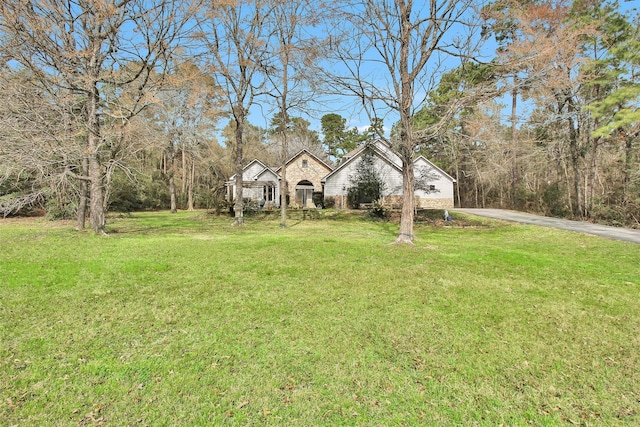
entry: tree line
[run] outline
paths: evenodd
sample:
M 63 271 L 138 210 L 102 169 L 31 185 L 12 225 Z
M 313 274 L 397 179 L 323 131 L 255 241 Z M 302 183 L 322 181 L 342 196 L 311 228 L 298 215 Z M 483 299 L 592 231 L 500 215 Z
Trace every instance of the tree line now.
M 276 168 L 301 147 L 333 162 L 369 138 L 382 138 L 394 147 L 403 158 L 404 197 L 398 243 L 413 241 L 413 156 L 423 153 L 456 178 L 456 204 L 468 207 L 504 207 L 634 226 L 640 222 L 640 170 L 638 162 L 640 33 L 638 11 L 622 9 L 618 2 L 497 0 L 486 5 L 474 0 L 360 0 L 321 2 L 302 0 L 230 0 L 221 2 L 157 0 L 6 0 L 0 4 L 0 207 L 4 216 L 43 206 L 51 217 L 76 217 L 77 227 L 104 234 L 107 211 L 166 208 L 220 207 L 226 179 L 234 173 L 240 181 L 244 164 L 255 157 Z M 371 125 L 366 133 L 347 126 L 347 119 L 331 107 L 346 98 L 368 115 Z M 234 222 L 243 224 L 242 182 L 236 184 Z M 255 109 L 272 118 L 266 130 L 250 122 Z M 311 130 L 311 118 L 321 121 L 322 133 Z M 286 203 L 282 203 L 281 224 L 286 225 Z
M 617 2 L 595 2 L 581 0 L 572 2 L 496 2 L 483 9 L 484 37 L 493 37 L 497 43 L 496 57 L 491 63 L 458 68 L 448 73 L 423 109 L 415 118 L 417 127 L 429 123 L 438 112 L 438 105 L 476 90 L 476 82 L 490 80 L 505 88 L 506 97 L 459 109 L 447 132 L 428 142 L 424 148 L 458 179 L 457 203 L 464 206 L 510 208 L 569 218 L 592 220 L 618 225 L 638 227 L 640 223 L 640 165 L 638 161 L 638 137 L 640 133 L 640 68 L 640 36 L 638 10 L 621 11 Z

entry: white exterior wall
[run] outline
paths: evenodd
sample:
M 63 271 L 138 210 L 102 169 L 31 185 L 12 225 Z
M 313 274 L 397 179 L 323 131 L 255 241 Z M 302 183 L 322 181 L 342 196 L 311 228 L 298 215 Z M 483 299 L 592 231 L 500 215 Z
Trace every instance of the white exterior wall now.
M 450 208 L 454 207 L 454 180 L 423 157 L 419 157 L 414 162 L 414 170 L 417 186 L 415 193 L 416 197 L 416 206 L 423 208 Z M 435 191 L 425 191 L 424 188 L 429 188 L 429 184 L 435 186 Z
M 275 187 L 274 203 L 279 206 L 279 177 L 272 171 L 268 169 L 260 162 L 256 160 L 247 165 L 243 171 L 243 181 L 245 185 L 243 189 L 243 198 L 258 201 L 264 200 L 264 185 L 259 184 L 256 182 L 256 186 L 246 186 L 247 184 L 257 181 L 272 182 Z M 234 200 L 236 187 L 234 175 L 228 183 L 229 187 L 227 195 L 227 200 Z
M 264 166 L 257 162 L 252 162 L 243 172 L 243 181 L 250 181 L 255 179 L 258 174 L 264 170 Z
M 251 199 L 255 201 L 257 201 L 263 199 L 263 191 L 262 187 L 249 187 L 251 188 L 244 187 L 243 190 L 243 199 Z
M 343 190 L 343 186 L 347 188 L 349 182 L 350 168 L 346 167 L 331 175 L 325 182 L 324 191 L 325 197 L 334 197 L 342 194 L 347 190 Z
M 434 167 L 422 158 L 418 158 L 414 164 L 414 171 L 417 182 L 419 179 L 424 186 L 435 185 L 435 189 L 436 191 L 428 193 L 419 188 L 416 191 L 416 195 L 422 198 L 451 198 L 453 201 L 454 193 L 453 183 L 452 180 L 442 174 Z
M 376 168 L 380 177 L 383 181 L 385 183 L 383 192 L 383 196 L 402 196 L 402 188 L 403 180 L 401 171 L 387 162 L 377 157 L 375 164 Z
M 446 208 L 453 207 L 454 195 L 454 180 L 422 156 L 414 160 L 414 171 L 418 188 L 415 193 L 417 207 L 428 208 Z M 362 151 L 353 158 L 348 160 L 331 175 L 325 179 L 325 197 L 335 197 L 339 207 L 345 207 L 344 200 L 348 189 L 351 185 L 351 176 L 356 174 L 357 166 L 361 159 Z M 384 146 L 382 152 L 386 155 L 392 156 L 389 162 L 379 157 L 380 153 L 376 153 L 375 167 L 386 184 L 384 193 L 384 197 L 392 197 L 396 199 L 402 196 L 402 189 L 403 179 L 399 163 L 400 158 Z M 435 185 L 435 191 L 424 191 L 431 185 Z
M 346 190 L 352 186 L 351 179 L 357 172 L 358 165 L 361 160 L 361 156 L 358 156 L 332 175 L 326 179 L 324 190 L 325 197 L 332 197 L 346 195 Z M 383 180 L 386 184 L 384 194 L 385 196 L 402 194 L 402 177 L 401 172 L 387 162 L 377 156 L 375 163 L 375 167 Z

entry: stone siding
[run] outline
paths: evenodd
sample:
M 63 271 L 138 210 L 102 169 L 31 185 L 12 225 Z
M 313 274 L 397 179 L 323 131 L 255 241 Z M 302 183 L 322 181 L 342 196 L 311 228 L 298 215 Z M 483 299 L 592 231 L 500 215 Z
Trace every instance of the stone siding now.
M 295 189 L 297 184 L 301 181 L 308 181 L 312 183 L 314 187 L 314 192 L 322 192 L 323 188 L 321 180 L 325 176 L 331 172 L 331 169 L 319 162 L 313 157 L 304 152 L 298 156 L 287 164 L 286 169 L 286 179 L 288 183 L 288 193 L 291 201 L 295 200 Z M 306 167 L 302 165 L 305 160 L 306 162 Z
M 421 199 L 416 198 L 416 208 L 437 209 L 447 209 L 454 208 L 454 202 L 452 198 L 419 198 Z
M 416 202 L 416 208 L 429 209 L 450 209 L 454 208 L 454 201 L 449 198 L 422 198 L 416 197 L 415 204 Z M 402 196 L 387 196 L 383 198 L 383 203 L 384 203 L 394 209 L 402 209 Z M 335 209 L 347 209 L 347 197 L 342 195 L 338 195 L 334 196 L 328 196 L 334 198 L 335 202 Z

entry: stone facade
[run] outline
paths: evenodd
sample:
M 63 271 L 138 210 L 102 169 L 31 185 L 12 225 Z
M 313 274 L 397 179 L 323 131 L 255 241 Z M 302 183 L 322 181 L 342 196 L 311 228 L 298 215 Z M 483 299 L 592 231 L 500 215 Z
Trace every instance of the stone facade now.
M 321 160 L 305 150 L 303 150 L 287 162 L 286 167 L 286 180 L 288 184 L 288 193 L 291 206 L 299 205 L 297 207 L 312 207 L 312 193 L 323 193 L 323 187 L 322 178 L 331 172 L 332 168 Z
M 327 165 L 322 163 L 313 156 L 306 152 L 302 152 L 288 163 L 286 167 L 286 178 L 289 184 L 290 197 L 294 197 L 291 193 L 295 188 L 296 184 L 301 181 L 308 181 L 312 183 L 314 187 L 314 191 L 318 192 L 322 192 L 322 178 L 333 170 Z
M 454 202 L 453 198 L 428 198 L 430 199 L 416 197 L 416 208 L 435 209 L 445 209 L 454 208 Z
M 454 208 L 454 202 L 452 198 L 429 198 L 429 199 L 417 197 L 415 198 L 416 208 L 425 209 L 450 209 Z M 383 198 L 383 203 L 395 209 L 401 209 L 402 205 L 402 196 L 387 196 Z M 347 197 L 343 195 L 338 195 L 336 196 L 331 196 L 335 203 L 335 208 L 340 209 L 348 209 L 347 201 Z
M 446 209 L 454 207 L 454 202 L 452 198 L 427 198 L 416 196 L 414 200 L 415 200 L 415 207 L 421 209 Z M 403 196 L 388 196 L 384 198 L 384 203 L 390 205 L 394 208 L 400 209 L 402 206 Z

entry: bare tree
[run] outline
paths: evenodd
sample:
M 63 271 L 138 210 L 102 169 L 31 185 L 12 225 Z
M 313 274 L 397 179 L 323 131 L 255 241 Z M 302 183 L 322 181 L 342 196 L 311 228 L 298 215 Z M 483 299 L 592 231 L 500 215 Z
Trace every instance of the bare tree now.
M 222 91 L 229 109 L 235 133 L 234 155 L 236 187 L 234 208 L 235 214 L 234 225 L 244 224 L 243 209 L 243 168 L 244 164 L 243 147 L 244 133 L 250 108 L 254 105 L 264 82 L 261 74 L 264 69 L 263 63 L 268 52 L 266 48 L 265 21 L 271 12 L 269 1 L 264 0 L 240 0 L 211 3 L 200 25 L 201 31 L 200 37 L 207 49 L 207 56 L 211 67 L 211 71 Z
M 78 190 L 66 178 L 65 169 L 70 159 L 78 159 L 81 155 L 81 148 L 78 141 L 82 133 L 74 116 L 80 114 L 71 99 L 61 108 L 53 102 L 45 89 L 36 81 L 28 70 L 14 70 L 6 68 L 0 70 L 0 153 L 0 213 L 4 216 L 17 213 L 25 209 L 42 207 L 46 201 L 59 215 L 68 205 L 68 196 Z
M 414 131 L 412 117 L 421 104 L 424 98 L 436 85 L 438 72 L 457 66 L 472 55 L 473 47 L 471 34 L 475 27 L 471 21 L 475 16 L 473 8 L 475 0 L 433 0 L 422 2 L 410 0 L 359 0 L 348 3 L 339 19 L 346 25 L 337 26 L 342 32 L 335 37 L 334 53 L 338 68 L 346 71 L 332 77 L 340 89 L 358 97 L 371 118 L 376 117 L 390 117 L 398 121 L 398 138 L 396 146 L 402 158 L 403 200 L 400 228 L 396 243 L 411 243 L 414 238 L 413 228 L 414 210 L 414 184 L 413 155 L 421 142 L 442 133 L 450 116 L 461 106 L 454 103 L 443 113 L 438 122 L 419 132 Z
M 288 158 L 290 130 L 293 125 L 291 113 L 309 105 L 314 96 L 313 77 L 315 73 L 313 64 L 318 56 L 323 42 L 317 37 L 306 31 L 317 23 L 324 6 L 320 3 L 307 0 L 272 0 L 273 10 L 269 22 L 272 33 L 270 48 L 273 55 L 266 67 L 265 74 L 269 82 L 270 92 L 277 106 L 275 129 L 280 136 L 281 148 L 281 216 L 280 227 L 286 227 L 287 193 L 286 162 Z
M 568 144 L 571 171 L 573 178 L 571 185 L 575 202 L 572 207 L 575 216 L 580 217 L 585 214 L 586 206 L 582 191 L 583 179 L 581 172 L 585 147 L 581 147 L 580 134 L 588 134 L 579 127 L 586 122 L 580 103 L 581 92 L 586 81 L 584 73 L 579 72 L 587 60 L 582 44 L 583 40 L 597 33 L 593 24 L 573 22 L 569 21 L 571 11 L 569 3 L 553 0 L 548 0 L 524 5 L 512 2 L 507 15 L 512 34 L 508 45 L 498 51 L 502 63 L 511 62 L 514 75 L 521 75 L 520 80 L 526 83 L 528 95 L 536 104 L 546 106 L 548 115 L 544 120 L 550 122 L 552 118 L 566 133 L 564 138 Z M 513 151 L 518 146 L 513 143 Z M 511 131 L 515 136 L 515 128 Z
M 189 207 L 193 211 L 193 181 L 192 177 L 195 173 L 195 158 L 197 151 L 195 146 L 200 138 L 200 134 L 207 129 L 213 129 L 220 108 L 217 88 L 211 76 L 204 74 L 196 64 L 190 61 L 172 61 L 172 65 L 165 79 L 162 90 L 158 94 L 160 102 L 156 103 L 151 109 L 154 122 L 162 131 L 166 140 L 164 149 L 170 197 L 170 208 L 172 213 L 177 212 L 177 188 L 176 183 L 178 168 L 178 156 L 181 156 L 181 184 L 180 189 L 183 199 L 186 193 Z
M 78 2 L 70 0 L 5 0 L 0 5 L 0 28 L 8 58 L 29 69 L 49 91 L 53 100 L 59 100 L 61 93 L 82 97 L 84 110 L 82 118 L 86 133 L 84 156 L 87 166 L 87 176 L 74 175 L 90 183 L 90 224 L 95 233 L 104 233 L 106 221 L 105 179 L 107 172 L 104 162 L 108 126 L 124 127 L 129 119 L 154 100 L 148 94 L 160 80 L 166 59 L 171 56 L 193 12 L 191 1 L 157 0 L 91 0 Z

